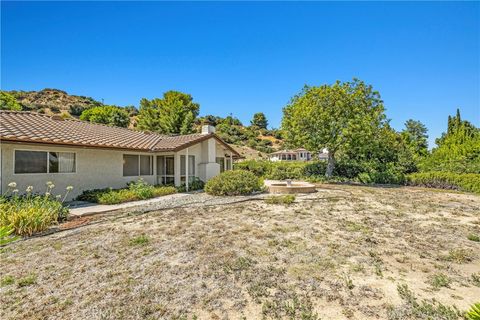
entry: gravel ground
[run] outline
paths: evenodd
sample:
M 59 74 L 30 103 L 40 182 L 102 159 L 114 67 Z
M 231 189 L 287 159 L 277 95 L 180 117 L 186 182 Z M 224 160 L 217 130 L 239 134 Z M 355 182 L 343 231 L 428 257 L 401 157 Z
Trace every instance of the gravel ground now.
M 267 204 L 261 198 L 266 196 L 215 198 L 202 193 L 193 194 L 148 208 L 140 208 L 90 217 L 82 227 L 17 242 L 0 249 L 0 319 L 7 319 L 346 319 L 461 319 L 461 312 L 480 299 L 480 245 L 471 235 L 480 235 L 480 196 L 415 188 L 384 188 L 324 185 L 317 193 L 298 197 L 292 205 Z

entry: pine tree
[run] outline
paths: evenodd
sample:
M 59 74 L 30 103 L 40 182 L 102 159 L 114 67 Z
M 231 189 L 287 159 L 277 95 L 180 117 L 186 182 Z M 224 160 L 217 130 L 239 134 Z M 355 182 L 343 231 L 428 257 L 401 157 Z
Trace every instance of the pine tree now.
M 143 130 L 148 130 L 158 132 L 164 134 L 185 134 L 192 133 L 195 120 L 199 112 L 199 104 L 194 103 L 191 95 L 176 91 L 169 91 L 164 93 L 163 98 L 156 98 L 151 100 L 141 99 L 139 113 L 137 119 L 137 128 Z

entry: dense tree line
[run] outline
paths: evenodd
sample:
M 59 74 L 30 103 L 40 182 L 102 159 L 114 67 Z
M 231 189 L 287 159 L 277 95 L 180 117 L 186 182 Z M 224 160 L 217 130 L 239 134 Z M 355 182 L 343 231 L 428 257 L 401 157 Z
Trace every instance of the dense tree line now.
M 305 87 L 300 93 L 293 97 L 290 103 L 283 109 L 282 129 L 287 145 L 293 147 L 304 147 L 316 153 L 325 147 L 330 151 L 325 176 L 330 177 L 335 174 L 351 178 L 359 178 L 362 182 L 393 183 L 402 182 L 406 174 L 418 171 L 439 171 L 480 173 L 480 130 L 469 122 L 462 120 L 458 110 L 456 116 L 449 117 L 447 131 L 436 141 L 437 147 L 430 153 L 428 149 L 428 137 L 426 127 L 421 122 L 409 119 L 405 124 L 405 128 L 400 132 L 394 131 L 384 113 L 384 106 L 379 93 L 361 80 L 355 79 L 350 82 L 337 82 L 332 85 L 325 85 L 317 87 Z M 341 163 L 341 170 L 335 170 L 336 164 Z

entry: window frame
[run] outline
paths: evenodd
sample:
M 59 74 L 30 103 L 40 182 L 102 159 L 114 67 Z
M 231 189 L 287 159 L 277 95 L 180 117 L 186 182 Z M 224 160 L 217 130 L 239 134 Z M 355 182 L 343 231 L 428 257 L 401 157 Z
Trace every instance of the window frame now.
M 122 177 L 127 177 L 125 178 L 132 177 L 147 177 L 154 176 L 154 165 L 153 161 L 154 161 L 153 155 L 137 154 L 122 153 Z M 137 174 L 135 175 L 125 175 L 124 170 L 125 160 L 125 156 L 136 156 L 138 165 L 137 166 Z M 141 174 L 141 156 L 145 156 L 150 158 L 150 168 L 149 168 L 151 172 L 150 174 Z
M 223 171 L 228 171 L 225 168 L 225 163 L 226 161 L 224 156 L 220 157 L 216 157 L 216 164 L 217 162 L 220 166 L 220 173 L 225 172 Z M 217 160 L 221 159 L 223 163 L 221 163 Z
M 196 160 L 196 156 L 194 155 L 188 155 L 188 159 L 193 158 L 193 175 L 191 171 L 192 170 L 188 170 L 189 175 L 188 176 L 189 183 L 191 183 L 196 180 L 194 179 L 197 177 L 196 174 L 197 169 L 196 168 L 197 163 Z M 181 183 L 185 183 L 187 179 L 186 178 L 186 171 L 185 169 L 185 174 L 182 174 L 182 170 L 181 169 L 182 163 L 185 163 L 186 155 L 180 155 L 180 181 Z M 190 163 L 189 159 L 187 165 L 191 164 Z M 182 157 L 184 158 L 182 162 Z M 191 178 L 191 182 L 190 180 Z
M 12 163 L 13 169 L 13 175 L 31 175 L 60 174 L 76 174 L 77 172 L 77 163 L 78 165 L 77 156 L 77 152 L 75 151 L 65 151 L 38 149 L 18 149 L 14 148 L 13 151 L 13 165 Z M 47 158 L 46 156 L 47 164 L 47 172 L 35 173 L 16 173 L 15 171 L 16 159 L 16 151 L 38 152 L 43 152 L 47 153 Z M 75 164 L 73 172 L 50 172 L 50 152 L 63 153 L 73 153 L 74 155 L 74 160 Z
M 157 167 L 156 175 L 157 183 L 163 185 L 175 185 L 175 155 L 171 154 L 169 155 L 156 155 L 155 159 Z M 168 174 L 166 174 L 167 168 L 167 163 L 166 158 L 173 159 L 173 173 L 172 175 Z M 163 169 L 158 167 L 160 157 L 161 158 L 163 158 Z M 173 179 L 173 183 L 166 183 L 168 179 Z M 163 174 L 161 174 L 162 169 L 163 170 Z
M 226 171 L 233 170 L 233 158 L 229 157 L 225 157 L 225 163 Z

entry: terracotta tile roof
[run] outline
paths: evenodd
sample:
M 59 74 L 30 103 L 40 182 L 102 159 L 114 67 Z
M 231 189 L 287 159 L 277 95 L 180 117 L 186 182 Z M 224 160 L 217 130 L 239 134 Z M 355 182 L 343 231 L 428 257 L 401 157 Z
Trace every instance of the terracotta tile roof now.
M 160 151 L 163 150 L 168 150 L 177 149 L 187 144 L 192 144 L 190 143 L 198 142 L 207 138 L 213 135 L 209 134 L 207 135 L 198 133 L 196 134 L 182 135 L 172 136 L 168 136 L 158 141 L 152 149 Z
M 229 146 L 214 134 L 197 134 L 173 136 L 162 135 L 155 133 L 131 130 L 126 128 L 115 127 L 87 122 L 74 119 L 63 119 L 53 116 L 53 117 L 39 113 L 16 111 L 8 111 L 2 110 L 0 113 L 0 140 L 5 141 L 30 142 L 92 147 L 127 149 L 143 151 L 169 151 L 178 150 L 213 136 L 221 143 L 230 149 L 232 147 Z

